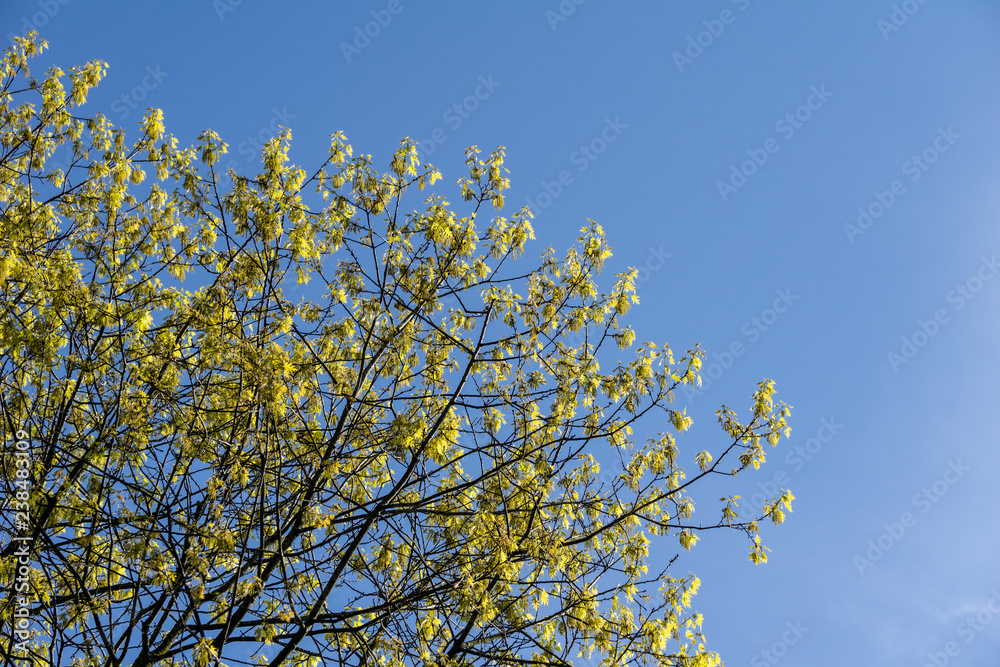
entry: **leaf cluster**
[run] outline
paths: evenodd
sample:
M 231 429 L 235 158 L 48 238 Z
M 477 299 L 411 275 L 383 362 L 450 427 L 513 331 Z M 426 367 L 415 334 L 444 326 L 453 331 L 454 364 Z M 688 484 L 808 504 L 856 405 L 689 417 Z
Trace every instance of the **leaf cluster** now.
M 324 162 L 310 172 L 290 162 L 291 130 L 266 144 L 255 176 L 216 171 L 227 145 L 211 130 L 185 149 L 166 131 L 161 111 L 148 110 L 132 143 L 102 115 L 79 116 L 79 108 L 107 69 L 101 61 L 32 79 L 27 62 L 46 45 L 31 33 L 5 52 L 0 69 L 0 377 L 5 443 L 23 428 L 33 441 L 30 489 L 31 596 L 37 627 L 29 651 L 37 665 L 235 665 L 234 647 L 277 647 L 261 665 L 568 665 L 581 654 L 606 664 L 715 665 L 690 602 L 700 582 L 650 562 L 650 544 L 670 537 L 689 550 L 702 529 L 727 528 L 746 533 L 754 562 L 766 560 L 756 521 L 740 521 L 730 496 L 716 522 L 693 523 L 692 485 L 712 475 L 735 475 L 764 461 L 764 446 L 787 434 L 788 406 L 774 402 L 772 382 L 760 383 L 747 421 L 723 405 L 718 414 L 725 438 L 717 451 L 697 453 L 689 473 L 676 439 L 692 421 L 671 403 L 680 385 L 699 383 L 702 353 L 695 347 L 676 362 L 668 345 L 637 344 L 624 319 L 635 302 L 636 271 L 625 272 L 603 293 L 597 279 L 611 251 L 599 224 L 590 222 L 564 255 L 549 249 L 526 271 L 525 248 L 533 236 L 529 209 L 502 216 L 508 181 L 502 147 L 484 157 L 470 147 L 458 205 L 432 194 L 415 210 L 404 203 L 442 177 L 404 139 L 383 173 L 335 133 Z M 13 543 L 0 554 L 0 582 L 10 590 L 18 566 Z M 760 518 L 780 523 L 793 497 L 787 491 L 761 508 Z M 636 443 L 632 428 L 640 419 L 663 424 L 662 434 Z M 9 456 L 0 475 L 9 497 L 17 491 L 18 476 Z M 609 345 L 626 357 L 606 369 L 597 361 Z M 67 168 L 50 166 L 57 149 L 73 155 Z M 0 603 L 0 620 L 12 621 L 13 596 Z M 601 463 L 620 460 L 621 474 L 601 474 Z M 0 531 L 18 534 L 7 513 Z M 10 632 L 0 642 L 10 655 Z

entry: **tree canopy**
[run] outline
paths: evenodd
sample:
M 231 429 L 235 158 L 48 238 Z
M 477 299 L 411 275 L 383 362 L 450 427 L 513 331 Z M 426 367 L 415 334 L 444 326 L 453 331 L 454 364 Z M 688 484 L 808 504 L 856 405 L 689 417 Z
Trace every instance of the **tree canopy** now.
M 0 68 L 0 328 L 4 512 L 0 618 L 13 629 L 0 635 L 4 655 L 36 665 L 451 665 L 569 665 L 583 657 L 603 664 L 716 665 L 691 602 L 699 579 L 650 558 L 650 550 L 691 549 L 702 530 L 717 528 L 745 532 L 754 563 L 766 560 L 757 522 L 781 522 L 793 496 L 784 489 L 747 520 L 737 515 L 738 495 L 723 497 L 706 522 L 694 521 L 696 483 L 758 467 L 787 428 L 789 410 L 766 379 L 755 388 L 746 418 L 723 404 L 718 445 L 703 451 L 683 450 L 676 441 L 692 420 L 671 402 L 680 386 L 700 384 L 701 350 L 696 346 L 676 361 L 667 344 L 637 343 L 625 317 L 636 303 L 634 270 L 620 273 L 602 289 L 597 282 L 611 249 L 600 226 L 590 221 L 565 254 L 549 249 L 528 263 L 531 210 L 501 215 L 509 185 L 502 147 L 487 155 L 467 149 L 468 175 L 457 181 L 458 204 L 422 192 L 442 177 L 405 138 L 382 173 L 335 133 L 324 162 L 309 171 L 290 162 L 291 130 L 265 145 L 259 174 L 219 173 L 227 145 L 209 129 L 187 148 L 165 130 L 162 111 L 148 109 L 132 142 L 102 114 L 81 115 L 81 108 L 108 66 L 99 61 L 32 79 L 28 61 L 46 46 L 33 32 L 5 51 Z M 663 432 L 640 440 L 632 432 L 639 420 Z M 53 165 L 56 150 L 70 151 L 68 164 Z

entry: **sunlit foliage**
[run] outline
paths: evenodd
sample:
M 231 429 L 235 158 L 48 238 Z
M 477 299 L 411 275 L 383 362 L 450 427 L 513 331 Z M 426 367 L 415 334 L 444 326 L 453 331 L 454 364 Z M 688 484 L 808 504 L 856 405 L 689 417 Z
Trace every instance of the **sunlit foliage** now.
M 701 529 L 727 528 L 745 532 L 754 562 L 766 559 L 756 522 L 739 519 L 736 496 L 724 498 L 707 523 L 693 522 L 692 486 L 711 475 L 735 475 L 764 461 L 764 445 L 788 434 L 786 405 L 774 402 L 771 382 L 761 382 L 743 422 L 725 405 L 718 413 L 723 437 L 714 452 L 684 451 L 675 439 L 692 421 L 671 405 L 675 389 L 700 382 L 698 347 L 676 361 L 667 345 L 637 344 L 624 319 L 636 302 L 634 271 L 617 275 L 603 292 L 596 281 L 611 252 L 600 226 L 590 222 L 567 253 L 547 249 L 530 263 L 530 211 L 502 216 L 507 180 L 502 147 L 485 157 L 471 147 L 457 205 L 424 191 L 441 177 L 405 139 L 381 174 L 337 133 L 321 166 L 308 171 L 289 161 L 290 131 L 265 145 L 259 174 L 218 173 L 227 144 L 209 130 L 187 149 L 166 131 L 161 111 L 148 110 L 134 142 L 101 115 L 80 116 L 80 108 L 107 68 L 101 61 L 32 79 L 27 65 L 45 44 L 32 34 L 5 52 L 0 67 L 0 345 L 3 435 L 8 446 L 22 429 L 33 443 L 29 485 L 3 460 L 5 494 L 25 493 L 30 505 L 32 638 L 24 644 L 36 665 L 237 665 L 266 644 L 275 645 L 261 665 L 565 665 L 583 657 L 607 665 L 716 665 L 690 603 L 699 579 L 649 559 L 650 549 L 692 548 Z M 760 508 L 757 520 L 781 521 L 793 497 L 786 491 Z M 0 580 L 10 592 L 17 567 L 14 543 L 5 538 Z M 640 418 L 657 436 L 637 443 L 632 428 Z M 0 602 L 0 620 L 10 625 L 14 595 Z M 8 511 L 1 520 L 7 538 L 21 534 Z M 73 156 L 58 169 L 51 164 L 57 149 Z M 3 631 L 0 642 L 8 654 L 14 635 Z M 600 469 L 618 461 L 615 475 Z

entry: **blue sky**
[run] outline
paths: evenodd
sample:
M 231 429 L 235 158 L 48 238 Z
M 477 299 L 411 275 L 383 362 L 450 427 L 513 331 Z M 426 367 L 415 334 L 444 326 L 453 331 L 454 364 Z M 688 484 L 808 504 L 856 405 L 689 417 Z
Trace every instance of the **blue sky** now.
M 1000 364 L 1000 5 L 984 0 L 847 0 L 813 3 L 714 0 L 695 3 L 602 3 L 592 0 L 492 3 L 420 3 L 408 0 L 344 3 L 124 2 L 6 1 L 0 9 L 3 34 L 36 27 L 51 46 L 43 61 L 67 67 L 98 57 L 111 65 L 89 107 L 134 130 L 146 106 L 163 108 L 168 129 L 187 143 L 208 126 L 230 144 L 229 162 L 239 170 L 256 169 L 258 147 L 280 124 L 293 128 L 293 160 L 317 165 L 336 130 L 383 166 L 404 135 L 419 140 L 423 155 L 444 172 L 438 190 L 456 201 L 466 145 L 506 146 L 513 205 L 532 200 L 537 211 L 535 252 L 568 246 L 589 217 L 603 225 L 616 254 L 606 276 L 630 266 L 646 268 L 633 321 L 640 340 L 668 341 L 677 353 L 701 342 L 715 366 L 701 394 L 680 397 L 696 424 L 681 443 L 692 454 L 723 442 L 713 414 L 723 401 L 744 413 L 757 380 L 773 378 L 781 398 L 793 405 L 792 434 L 740 488 L 749 493 L 780 479 L 797 495 L 794 512 L 783 527 L 764 531 L 771 561 L 754 567 L 739 536 L 710 532 L 681 564 L 703 579 L 696 607 L 705 614 L 705 633 L 729 665 L 927 665 L 980 665 L 1000 652 L 1000 598 L 996 490 Z

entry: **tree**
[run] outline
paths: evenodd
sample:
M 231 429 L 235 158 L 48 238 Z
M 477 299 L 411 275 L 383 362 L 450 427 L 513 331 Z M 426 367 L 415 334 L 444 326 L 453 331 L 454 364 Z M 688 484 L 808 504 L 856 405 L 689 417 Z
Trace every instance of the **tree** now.
M 650 572 L 649 544 L 672 536 L 690 550 L 702 529 L 726 528 L 746 533 L 753 562 L 766 560 L 757 521 L 780 523 L 793 497 L 785 490 L 744 521 L 736 513 L 739 496 L 723 497 L 718 520 L 695 524 L 692 485 L 715 475 L 733 476 L 764 461 L 764 446 L 787 434 L 788 406 L 773 401 L 773 383 L 760 382 L 745 422 L 724 404 L 717 413 L 725 437 L 718 449 L 695 454 L 696 472 L 686 475 L 675 438 L 692 420 L 670 404 L 678 386 L 698 383 L 702 354 L 696 346 L 676 363 L 667 345 L 637 344 L 624 318 L 634 303 L 635 270 L 618 274 L 610 291 L 600 293 L 596 280 L 611 251 L 598 224 L 591 222 L 564 257 L 550 249 L 528 270 L 522 252 L 533 236 L 528 209 L 483 221 L 490 207 L 500 212 L 508 185 L 501 147 L 484 159 L 470 147 L 459 207 L 430 195 L 420 211 L 406 212 L 403 201 L 441 178 L 404 139 L 384 174 L 335 134 L 326 161 L 311 174 L 289 162 L 289 130 L 262 149 L 263 170 L 254 177 L 216 171 L 227 146 L 210 130 L 187 149 L 165 131 L 161 111 L 149 109 L 133 144 L 102 115 L 76 115 L 107 69 L 102 61 L 32 79 L 27 62 L 46 46 L 33 32 L 5 52 L 2 67 L 0 187 L 3 300 L 0 328 L 5 498 L 0 579 L 8 592 L 0 617 L 13 628 L 0 637 L 6 659 L 29 656 L 35 665 L 228 665 L 272 642 L 271 665 L 565 665 L 581 654 L 606 664 L 715 665 L 690 602 L 699 579 L 671 572 L 672 561 Z M 662 419 L 664 433 L 635 443 L 633 424 Z M 73 155 L 66 168 L 50 163 L 61 146 Z M 602 475 L 599 464 L 616 460 L 621 471 Z

